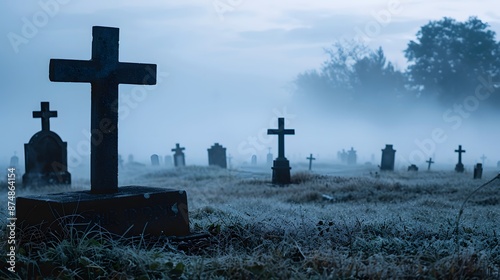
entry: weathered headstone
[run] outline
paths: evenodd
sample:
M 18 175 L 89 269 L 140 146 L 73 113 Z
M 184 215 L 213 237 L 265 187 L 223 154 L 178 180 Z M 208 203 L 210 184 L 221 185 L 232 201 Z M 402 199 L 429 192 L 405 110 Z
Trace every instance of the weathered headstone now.
M 152 154 L 150 158 L 152 166 L 158 166 L 160 165 L 159 156 L 156 154 Z
M 269 146 L 268 151 L 266 158 L 266 161 L 268 166 L 271 166 L 273 162 L 273 154 L 271 153 L 271 149 Z
M 312 169 L 312 161 L 316 159 L 316 157 L 315 159 L 311 153 L 310 156 L 307 158 L 305 158 L 309 160 L 309 171 L 313 170 Z
M 428 169 L 426 170 L 430 171 L 431 165 L 432 164 L 435 162 L 431 160 L 433 159 L 431 158 L 430 157 L 428 161 L 425 162 L 428 163 Z
M 347 163 L 348 153 L 344 150 L 346 149 L 342 149 L 342 151 L 338 151 L 337 153 L 337 157 L 338 159 L 341 163 L 345 164 Z
M 411 164 L 408 168 L 407 170 L 412 172 L 416 172 L 418 171 L 418 167 L 414 164 Z
M 474 170 L 473 179 L 481 179 L 482 177 L 483 170 L 483 166 L 482 163 L 478 163 L 474 166 Z
M 189 225 L 186 192 L 177 190 L 136 186 L 131 186 L 118 188 L 118 140 L 117 135 L 118 107 L 118 83 L 139 84 L 156 84 L 156 65 L 150 64 L 123 63 L 118 61 L 119 28 L 93 27 L 92 57 L 89 61 L 50 59 L 50 81 L 69 82 L 91 82 L 91 191 L 85 191 L 23 197 L 17 197 L 17 218 L 21 229 L 35 226 L 38 230 L 42 229 L 57 233 L 67 226 L 84 230 L 96 224 L 108 231 L 119 236 L 164 235 L 168 236 L 189 234 Z
M 458 153 L 458 162 L 455 167 L 455 171 L 461 173 L 465 172 L 464 171 L 464 166 L 462 162 L 462 153 L 464 153 L 467 151 L 463 150 L 461 145 L 458 146 L 460 147 L 456 150 L 454 151 Z
M 173 165 L 173 159 L 171 155 L 166 155 L 164 158 L 164 162 L 167 167 L 172 167 Z
M 49 106 L 49 102 L 41 102 L 41 111 L 33 111 L 33 118 L 41 118 L 42 130 L 33 135 L 28 143 L 24 145 L 25 151 L 25 173 L 23 176 L 23 186 L 35 186 L 57 184 L 71 184 L 71 176 L 67 169 L 67 143 L 63 141 L 56 133 L 50 130 L 50 117 L 57 117 L 57 111 L 50 111 Z
M 273 161 L 273 165 L 272 170 L 273 170 L 272 181 L 273 184 L 290 184 L 291 180 L 290 173 L 291 168 L 288 161 L 285 156 L 285 143 L 284 139 L 285 135 L 294 135 L 295 133 L 294 129 L 285 129 L 285 125 L 284 118 L 278 118 L 278 129 L 268 129 L 267 135 L 278 135 L 278 157 Z
M 226 149 L 218 143 L 215 143 L 211 148 L 207 149 L 208 151 L 208 157 L 209 165 L 214 165 L 219 166 L 222 168 L 227 168 Z
M 251 160 L 251 165 L 257 165 L 257 156 L 256 155 L 252 155 Z
M 380 169 L 381 170 L 393 171 L 394 170 L 395 158 L 395 154 L 396 150 L 393 149 L 393 145 L 387 143 L 385 149 L 382 149 L 382 155 Z
M 123 160 L 121 155 L 118 155 L 118 164 L 121 169 L 123 166 Z
M 173 159 L 174 157 L 174 166 L 177 167 L 183 167 L 186 165 L 185 162 L 185 156 L 183 152 L 185 149 L 184 147 L 180 147 L 179 143 L 176 143 L 176 147 L 170 150 L 175 153 L 174 154 Z
M 355 165 L 357 162 L 357 155 L 355 150 L 354 150 L 352 146 L 351 148 L 347 153 L 347 164 L 350 165 Z
M 133 154 L 129 154 L 128 159 L 128 164 L 133 164 L 135 162 Z

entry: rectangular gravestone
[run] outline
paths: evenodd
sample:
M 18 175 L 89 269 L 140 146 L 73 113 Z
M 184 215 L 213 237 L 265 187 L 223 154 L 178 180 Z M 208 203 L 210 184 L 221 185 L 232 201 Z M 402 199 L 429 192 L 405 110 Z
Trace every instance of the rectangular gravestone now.
M 215 143 L 211 148 L 207 149 L 208 151 L 208 156 L 209 166 L 216 165 L 214 166 L 219 166 L 222 168 L 227 168 L 226 149 L 218 143 Z
M 483 165 L 482 163 L 478 163 L 474 166 L 474 170 L 473 179 L 481 179 L 482 177 L 483 169 Z
M 351 148 L 347 153 L 347 164 L 350 165 L 356 165 L 357 161 L 357 154 L 355 150 L 354 150 L 352 146 Z
M 385 148 L 386 149 L 382 149 L 382 157 L 381 161 L 380 170 L 385 171 L 392 171 L 394 170 L 395 160 L 395 154 L 396 150 L 393 149 L 393 145 L 387 144 Z
M 159 160 L 159 156 L 156 154 L 152 154 L 150 158 L 152 166 L 159 166 L 160 164 Z
M 118 62 L 118 50 L 119 32 L 118 28 L 101 27 L 95 26 L 92 30 L 92 57 L 89 61 L 74 60 L 51 59 L 49 75 L 50 81 L 63 82 L 87 82 L 91 84 L 91 137 L 101 141 L 91 141 L 91 191 L 72 192 L 37 196 L 17 197 L 17 221 L 21 232 L 34 228 L 53 233 L 58 233 L 65 227 L 77 225 L 88 226 L 97 225 L 118 236 L 160 235 L 179 236 L 190 234 L 189 226 L 187 200 L 185 191 L 138 186 L 118 187 L 118 84 L 156 84 L 156 65 Z

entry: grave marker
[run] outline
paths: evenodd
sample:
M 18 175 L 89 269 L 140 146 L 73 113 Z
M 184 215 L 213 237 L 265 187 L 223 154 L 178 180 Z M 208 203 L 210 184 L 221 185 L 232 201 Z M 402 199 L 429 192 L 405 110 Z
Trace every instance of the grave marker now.
M 278 118 L 278 129 L 268 129 L 267 135 L 278 135 L 278 157 L 273 161 L 273 165 L 272 170 L 273 170 L 272 181 L 273 184 L 290 184 L 290 170 L 291 168 L 288 161 L 285 156 L 285 146 L 284 135 L 294 135 L 295 133 L 294 129 L 285 129 L 284 118 Z
M 189 225 L 186 192 L 177 190 L 137 186 L 117 187 L 118 149 L 117 129 L 118 113 L 118 83 L 141 84 L 156 84 L 156 64 L 146 64 L 124 63 L 118 61 L 118 28 L 100 27 L 94 26 L 92 32 L 93 37 L 92 48 L 92 58 L 88 61 L 51 59 L 49 76 L 51 81 L 70 82 L 91 82 L 91 191 L 86 191 L 30 196 L 17 198 L 17 218 L 21 229 L 28 229 L 32 226 L 58 234 L 66 225 L 84 230 L 96 224 L 110 232 L 119 236 L 165 235 L 170 236 L 174 235 L 179 236 L 189 234 Z
M 173 165 L 173 159 L 171 155 L 166 155 L 164 158 L 164 162 L 167 167 L 172 167 Z
M 395 158 L 395 154 L 396 150 L 393 149 L 393 145 L 391 144 L 386 144 L 386 145 L 385 149 L 382 149 L 382 156 L 380 168 L 381 172 L 383 170 L 392 171 L 394 170 Z
M 33 111 L 33 118 L 40 118 L 41 122 L 42 130 L 33 135 L 28 143 L 24 145 L 25 155 L 25 173 L 22 178 L 23 186 L 34 186 L 58 184 L 71 184 L 71 175 L 67 169 L 67 143 L 63 141 L 56 133 L 50 130 L 50 118 L 57 117 L 57 111 L 50 111 L 49 106 L 49 102 L 41 102 L 41 111 Z
M 257 165 L 257 156 L 256 155 L 252 155 L 251 160 L 251 165 Z
M 160 164 L 159 160 L 159 156 L 156 154 L 152 154 L 150 158 L 152 166 L 159 166 Z
M 473 180 L 474 179 L 481 179 L 482 177 L 483 170 L 482 163 L 477 163 L 474 168 Z
M 232 156 L 229 154 L 227 158 L 227 164 L 229 169 L 233 168 L 232 167 Z
M 464 166 L 462 162 L 462 153 L 465 153 L 466 151 L 462 149 L 462 147 L 460 144 L 459 147 L 457 150 L 454 151 L 458 153 L 458 163 L 456 164 L 455 171 L 461 173 L 465 172 L 464 171 Z
M 428 169 L 426 170 L 430 171 L 431 165 L 432 164 L 435 162 L 431 160 L 433 159 L 431 158 L 430 157 L 428 161 L 425 162 L 428 163 Z
M 483 154 L 480 158 L 482 160 L 482 164 L 484 167 L 485 161 L 487 158 L 484 154 Z
M 16 154 L 15 152 L 14 155 L 10 158 L 10 162 L 9 167 L 11 168 L 15 168 L 17 169 L 19 163 L 19 159 Z
M 184 147 L 180 147 L 179 143 L 176 143 L 176 147 L 170 151 L 174 152 L 174 166 L 177 167 L 183 167 L 186 165 L 185 162 L 185 156 L 183 152 L 185 149 Z
M 273 162 L 273 154 L 271 153 L 271 149 L 269 146 L 268 151 L 266 158 L 267 165 L 271 166 Z
M 347 153 L 347 164 L 350 165 L 355 165 L 357 162 L 357 155 L 355 150 L 354 150 L 352 146 L 351 148 Z
M 209 165 L 214 165 L 219 166 L 222 168 L 227 168 L 226 149 L 218 143 L 215 143 L 211 148 L 207 149 L 208 153 L 208 157 Z
M 309 171 L 313 170 L 312 169 L 312 160 L 316 160 L 316 157 L 315 159 L 311 153 L 310 156 L 307 158 L 305 158 L 309 160 Z
M 407 170 L 411 172 L 416 172 L 418 171 L 418 167 L 414 164 L 411 164 L 408 168 Z

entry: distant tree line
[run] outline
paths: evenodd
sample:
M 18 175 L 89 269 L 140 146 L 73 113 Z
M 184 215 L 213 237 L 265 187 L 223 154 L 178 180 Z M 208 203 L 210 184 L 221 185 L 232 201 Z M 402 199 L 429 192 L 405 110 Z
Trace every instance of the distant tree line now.
M 325 50 L 328 57 L 319 70 L 311 70 L 299 74 L 294 81 L 295 91 L 299 94 L 308 98 L 318 96 L 322 102 L 331 101 L 339 105 L 350 104 L 360 106 L 383 102 L 394 105 L 400 103 L 437 101 L 445 105 L 451 105 L 455 102 L 461 102 L 468 96 L 473 95 L 479 90 L 492 90 L 498 88 L 499 84 L 495 84 L 500 74 L 500 43 L 495 40 L 495 32 L 489 29 L 489 25 L 476 17 L 471 17 L 464 23 L 446 17 L 438 21 L 431 21 L 420 28 L 416 35 L 416 39 L 409 42 L 404 54 L 408 62 L 408 67 L 403 70 L 397 69 L 386 57 L 382 48 L 373 50 L 360 43 L 353 41 L 336 42 Z M 500 99 L 497 94 L 489 96 L 487 104 L 500 105 Z

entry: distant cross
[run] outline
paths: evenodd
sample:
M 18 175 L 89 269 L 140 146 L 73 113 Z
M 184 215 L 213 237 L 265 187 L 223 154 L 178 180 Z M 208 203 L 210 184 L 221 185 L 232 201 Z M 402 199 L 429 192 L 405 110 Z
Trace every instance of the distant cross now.
M 430 170 L 431 166 L 432 163 L 433 165 L 434 161 L 432 161 L 432 158 L 429 158 L 429 160 L 425 162 L 429 163 L 428 164 L 428 172 Z
M 179 143 L 176 143 L 176 148 L 170 150 L 173 152 L 175 152 L 175 154 L 183 153 L 181 152 L 186 149 L 184 148 L 186 147 L 180 147 Z
M 284 137 L 286 135 L 294 135 L 295 133 L 294 129 L 285 129 L 284 120 L 284 118 L 278 118 L 278 129 L 268 129 L 267 135 L 278 135 L 278 158 L 285 158 L 284 153 L 285 146 Z
M 54 82 L 83 82 L 91 84 L 91 189 L 91 193 L 113 193 L 118 192 L 118 85 L 120 84 L 156 85 L 156 64 L 127 63 L 119 62 L 119 28 L 94 26 L 92 30 L 92 54 L 90 60 L 79 60 L 51 59 L 49 67 L 49 79 Z
M 462 153 L 465 153 L 466 151 L 462 149 L 462 147 L 460 144 L 458 150 L 455 150 L 455 153 L 456 151 L 459 155 L 459 157 L 458 164 L 462 164 Z
M 310 156 L 307 158 L 305 158 L 309 160 L 309 171 L 311 171 L 312 167 L 312 160 L 316 160 L 315 159 L 311 153 Z
M 41 118 L 42 130 L 43 131 L 49 131 L 50 129 L 50 118 L 53 117 L 57 117 L 57 111 L 50 111 L 49 106 L 49 102 L 41 102 L 41 111 L 33 111 L 33 118 Z
M 482 160 L 482 164 L 484 167 L 485 159 L 487 159 L 487 157 L 483 154 L 480 158 Z

